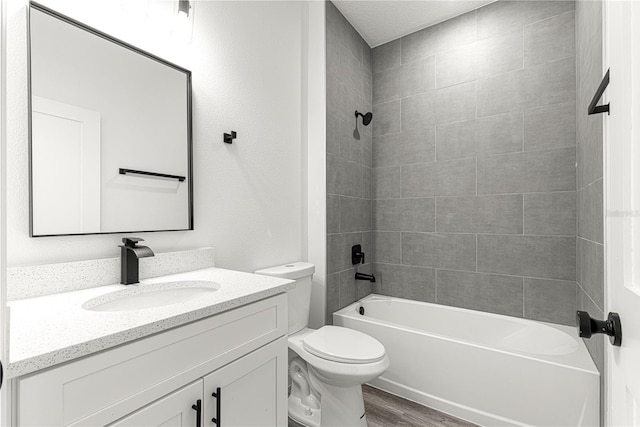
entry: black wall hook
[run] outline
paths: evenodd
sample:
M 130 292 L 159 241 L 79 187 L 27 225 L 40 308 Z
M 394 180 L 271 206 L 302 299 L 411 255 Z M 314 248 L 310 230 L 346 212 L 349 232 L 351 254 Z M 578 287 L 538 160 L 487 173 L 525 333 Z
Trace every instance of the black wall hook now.
M 604 93 L 609 83 L 610 79 L 610 70 L 607 71 L 596 92 L 591 102 L 588 107 L 588 115 L 597 114 L 607 112 L 605 113 L 610 114 L 610 104 L 603 105 L 599 106 L 597 104 Z
M 238 134 L 234 131 L 231 131 L 231 133 L 224 133 L 223 139 L 224 143 L 232 144 L 234 139 L 236 139 L 237 135 Z

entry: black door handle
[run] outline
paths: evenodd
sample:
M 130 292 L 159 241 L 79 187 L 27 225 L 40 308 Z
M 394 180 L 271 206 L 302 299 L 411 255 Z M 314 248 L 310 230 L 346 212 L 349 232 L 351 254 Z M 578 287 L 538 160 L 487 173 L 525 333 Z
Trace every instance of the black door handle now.
M 196 412 L 196 427 L 201 427 L 201 417 L 202 407 L 202 403 L 201 399 L 198 399 L 196 403 L 197 404 L 192 405 L 192 410 L 193 408 Z
M 578 332 L 580 337 L 585 338 L 589 338 L 594 334 L 602 333 L 609 336 L 611 344 L 615 346 L 621 346 L 622 335 L 620 318 L 618 314 L 612 312 L 608 314 L 607 320 L 598 320 L 591 318 L 588 312 L 582 311 L 577 311 L 576 316 Z
M 212 393 L 212 397 L 216 398 L 216 417 L 212 418 L 212 422 L 218 426 L 218 427 L 222 424 L 220 424 L 221 420 L 221 388 L 217 386 L 216 391 L 216 392 Z

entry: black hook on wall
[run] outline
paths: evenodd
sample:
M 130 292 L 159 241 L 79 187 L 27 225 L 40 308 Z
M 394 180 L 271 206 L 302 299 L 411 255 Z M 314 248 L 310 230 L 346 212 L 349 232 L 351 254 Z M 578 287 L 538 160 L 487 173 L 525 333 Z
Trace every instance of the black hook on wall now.
M 224 143 L 232 144 L 234 139 L 236 139 L 237 135 L 238 134 L 234 131 L 231 131 L 231 133 L 224 133 L 223 138 Z
M 610 70 L 607 71 L 596 92 L 593 98 L 588 107 L 588 115 L 603 113 L 606 112 L 609 116 L 610 112 L 610 104 L 603 105 L 599 106 L 597 104 L 604 93 L 609 83 L 610 79 Z

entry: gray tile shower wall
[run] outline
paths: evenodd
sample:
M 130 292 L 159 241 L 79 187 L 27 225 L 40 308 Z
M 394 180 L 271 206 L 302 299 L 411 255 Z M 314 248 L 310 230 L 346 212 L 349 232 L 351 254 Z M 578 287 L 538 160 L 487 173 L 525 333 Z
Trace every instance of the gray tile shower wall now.
M 356 269 L 351 263 L 351 246 L 361 243 L 366 263 L 357 267 L 357 272 L 372 273 L 373 248 L 371 207 L 372 179 L 372 136 L 374 127 L 385 128 L 385 122 L 375 117 L 369 126 L 363 126 L 362 119 L 358 119 L 359 140 L 354 137 L 356 109 L 363 113 L 372 111 L 372 68 L 371 49 L 332 3 L 326 1 L 327 124 L 327 288 L 326 321 L 331 325 L 333 312 L 372 292 L 372 283 L 354 280 Z M 415 85 L 421 84 L 416 80 Z
M 589 212 L 597 210 L 598 197 L 593 188 L 576 197 L 576 160 L 581 154 L 576 154 L 576 18 L 574 1 L 500 1 L 372 49 L 373 92 L 372 236 L 377 293 L 565 324 L 573 324 L 577 300 L 576 257 L 598 257 L 594 251 L 576 245 L 576 203 Z M 596 223 L 596 219 L 585 220 L 584 230 Z M 585 181 L 594 174 L 584 172 Z M 589 229 L 590 240 L 597 234 Z
M 594 318 L 605 319 L 604 294 L 603 198 L 603 115 L 587 116 L 586 109 L 603 76 L 603 46 L 602 33 L 603 1 L 576 1 L 576 39 L 577 87 L 576 102 L 577 175 L 576 179 L 577 197 L 577 261 L 578 309 L 588 311 Z M 605 338 L 598 336 L 584 341 L 601 374 L 601 418 L 604 399 L 604 358 Z

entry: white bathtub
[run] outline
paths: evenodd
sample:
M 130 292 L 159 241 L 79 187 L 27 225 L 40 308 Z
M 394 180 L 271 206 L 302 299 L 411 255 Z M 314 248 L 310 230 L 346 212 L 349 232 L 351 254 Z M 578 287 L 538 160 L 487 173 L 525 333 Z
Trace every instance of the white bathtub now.
M 486 426 L 597 426 L 599 422 L 599 374 L 575 328 L 439 305 L 381 296 L 373 294 L 333 314 L 334 324 L 351 328 L 367 333 L 383 343 L 390 357 L 391 366 L 381 377 L 371 382 L 373 386 L 472 422 Z M 364 307 L 364 315 L 359 314 L 360 307 Z

